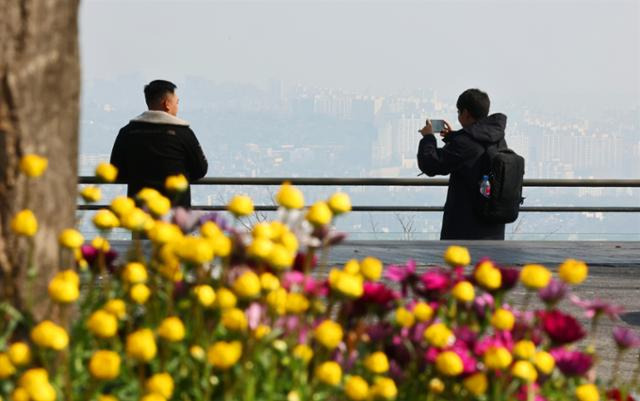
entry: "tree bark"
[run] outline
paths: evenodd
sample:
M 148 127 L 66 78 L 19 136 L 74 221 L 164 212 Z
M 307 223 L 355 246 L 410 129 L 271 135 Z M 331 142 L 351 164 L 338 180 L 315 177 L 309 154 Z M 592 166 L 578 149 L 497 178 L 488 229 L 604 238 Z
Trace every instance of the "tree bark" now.
M 80 74 L 78 42 L 78 16 L 79 0 L 0 0 L 0 281 L 0 301 L 8 301 L 23 311 L 30 299 L 34 299 L 34 317 L 41 318 L 48 303 L 47 286 L 49 279 L 58 269 L 71 267 L 59 265 L 57 237 L 62 229 L 74 226 L 77 185 L 77 163 Z M 34 240 L 33 259 L 38 269 L 33 288 L 27 285 L 26 275 L 29 244 L 28 239 L 15 237 L 10 230 L 10 219 L 19 211 L 26 208 L 32 209 L 38 220 L 39 228 Z M 49 159 L 49 166 L 44 175 L 36 179 L 30 179 L 19 172 L 19 159 L 26 153 L 36 153 Z

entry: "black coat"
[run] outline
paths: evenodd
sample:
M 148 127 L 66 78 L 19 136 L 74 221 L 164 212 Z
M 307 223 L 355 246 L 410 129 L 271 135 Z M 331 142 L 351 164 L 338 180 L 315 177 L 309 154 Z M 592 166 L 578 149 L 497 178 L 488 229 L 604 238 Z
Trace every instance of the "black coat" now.
M 111 163 L 118 168 L 118 181 L 128 184 L 127 196 L 133 197 L 144 187 L 154 188 L 170 198 L 174 206 L 191 207 L 190 188 L 177 198 L 173 194 L 168 194 L 164 187 L 166 177 L 170 175 L 183 174 L 189 182 L 204 177 L 208 168 L 207 160 L 194 133 L 184 121 L 162 112 L 145 112 L 139 117 L 133 120 L 120 130 L 114 144 L 111 155 Z
M 504 239 L 505 224 L 488 223 L 479 219 L 474 211 L 474 201 L 479 195 L 479 185 L 483 175 L 487 174 L 489 169 L 489 159 L 485 152 L 485 146 L 491 144 L 497 144 L 499 148 L 506 147 L 505 135 L 506 119 L 505 114 L 493 114 L 461 130 L 452 132 L 444 138 L 445 146 L 437 149 L 436 138 L 432 135 L 427 135 L 420 141 L 417 158 L 420 170 L 429 176 L 450 174 L 446 203 L 445 203 L 441 235 L 442 240 Z

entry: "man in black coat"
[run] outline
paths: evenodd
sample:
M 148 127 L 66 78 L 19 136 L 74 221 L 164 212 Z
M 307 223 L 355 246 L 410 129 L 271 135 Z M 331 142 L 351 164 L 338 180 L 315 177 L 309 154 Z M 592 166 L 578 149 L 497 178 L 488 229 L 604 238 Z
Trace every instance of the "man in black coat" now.
M 488 115 L 490 103 L 488 95 L 477 89 L 468 89 L 460 95 L 457 102 L 458 120 L 462 126 L 462 130 L 452 131 L 449 124 L 445 122 L 445 127 L 441 134 L 445 145 L 441 148 L 437 147 L 431 123 L 428 119 L 425 126 L 420 131 L 423 137 L 420 141 L 417 157 L 420 170 L 429 176 L 442 175 L 450 175 L 441 233 L 441 240 L 468 240 L 481 239 L 504 240 L 505 225 L 485 222 L 477 216 L 474 210 L 475 203 L 480 195 L 480 185 L 482 178 L 489 170 L 489 160 L 485 147 L 496 145 L 500 148 L 506 147 L 505 135 L 506 115 L 498 114 Z
M 174 206 L 191 207 L 190 187 L 178 197 L 167 192 L 164 186 L 166 176 L 183 174 L 189 182 L 204 177 L 208 168 L 207 160 L 195 135 L 187 122 L 177 117 L 179 99 L 175 92 L 176 85 L 168 81 L 156 80 L 145 86 L 144 91 L 146 102 L 149 110 L 136 117 L 120 130 L 114 144 L 111 155 L 111 163 L 118 168 L 118 181 L 128 184 L 127 196 L 133 197 L 143 188 L 147 187 L 156 189 L 171 199 Z

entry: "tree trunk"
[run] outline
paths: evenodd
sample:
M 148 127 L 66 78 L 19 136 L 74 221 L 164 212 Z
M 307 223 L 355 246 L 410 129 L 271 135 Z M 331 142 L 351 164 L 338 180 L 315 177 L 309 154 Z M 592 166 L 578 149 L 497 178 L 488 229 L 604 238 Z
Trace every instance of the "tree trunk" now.
M 74 226 L 77 185 L 77 158 L 80 76 L 78 45 L 78 12 L 79 0 L 0 0 L 0 281 L 0 301 L 8 301 L 23 311 L 32 298 L 36 319 L 41 318 L 48 303 L 47 283 L 55 271 L 69 266 L 59 266 L 57 237 L 61 229 Z M 39 228 L 34 240 L 33 259 L 38 270 L 32 287 L 27 285 L 26 274 L 28 259 L 29 240 L 15 237 L 10 230 L 10 221 L 17 211 L 30 208 L 37 216 Z M 36 153 L 49 159 L 48 170 L 40 178 L 30 179 L 20 173 L 18 166 L 20 158 L 26 153 Z

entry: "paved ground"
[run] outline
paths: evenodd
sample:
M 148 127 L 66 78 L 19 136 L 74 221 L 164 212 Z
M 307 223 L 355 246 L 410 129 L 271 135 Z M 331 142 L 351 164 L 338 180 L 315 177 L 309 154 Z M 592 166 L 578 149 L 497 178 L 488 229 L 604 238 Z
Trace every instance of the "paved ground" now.
M 463 245 L 469 248 L 473 262 L 485 256 L 503 265 L 520 266 L 529 263 L 541 263 L 554 270 L 565 258 L 581 259 L 588 263 L 590 271 L 588 280 L 575 290 L 579 297 L 588 299 L 599 298 L 624 306 L 625 311 L 621 316 L 621 321 L 613 322 L 603 319 L 597 334 L 596 344 L 601 360 L 598 370 L 603 379 L 611 375 L 616 352 L 610 335 L 612 327 L 619 325 L 634 327 L 640 332 L 640 242 L 611 242 L 483 241 L 456 241 L 455 245 Z M 422 269 L 435 265 L 442 264 L 442 256 L 446 248 L 454 243 L 445 241 L 349 241 L 333 248 L 329 256 L 329 266 L 341 264 L 352 258 L 362 258 L 369 255 L 380 258 L 385 264 L 402 263 L 410 258 L 415 260 Z M 625 355 L 620 371 L 621 375 L 630 376 L 638 361 L 638 351 Z M 513 292 L 511 301 L 517 305 L 521 300 L 524 293 L 521 289 Z M 128 241 L 114 241 L 114 247 L 120 251 L 128 246 Z M 562 306 L 578 315 L 580 311 L 566 301 Z M 588 319 L 582 319 L 583 324 L 588 325 Z M 327 272 L 317 272 L 322 275 Z

